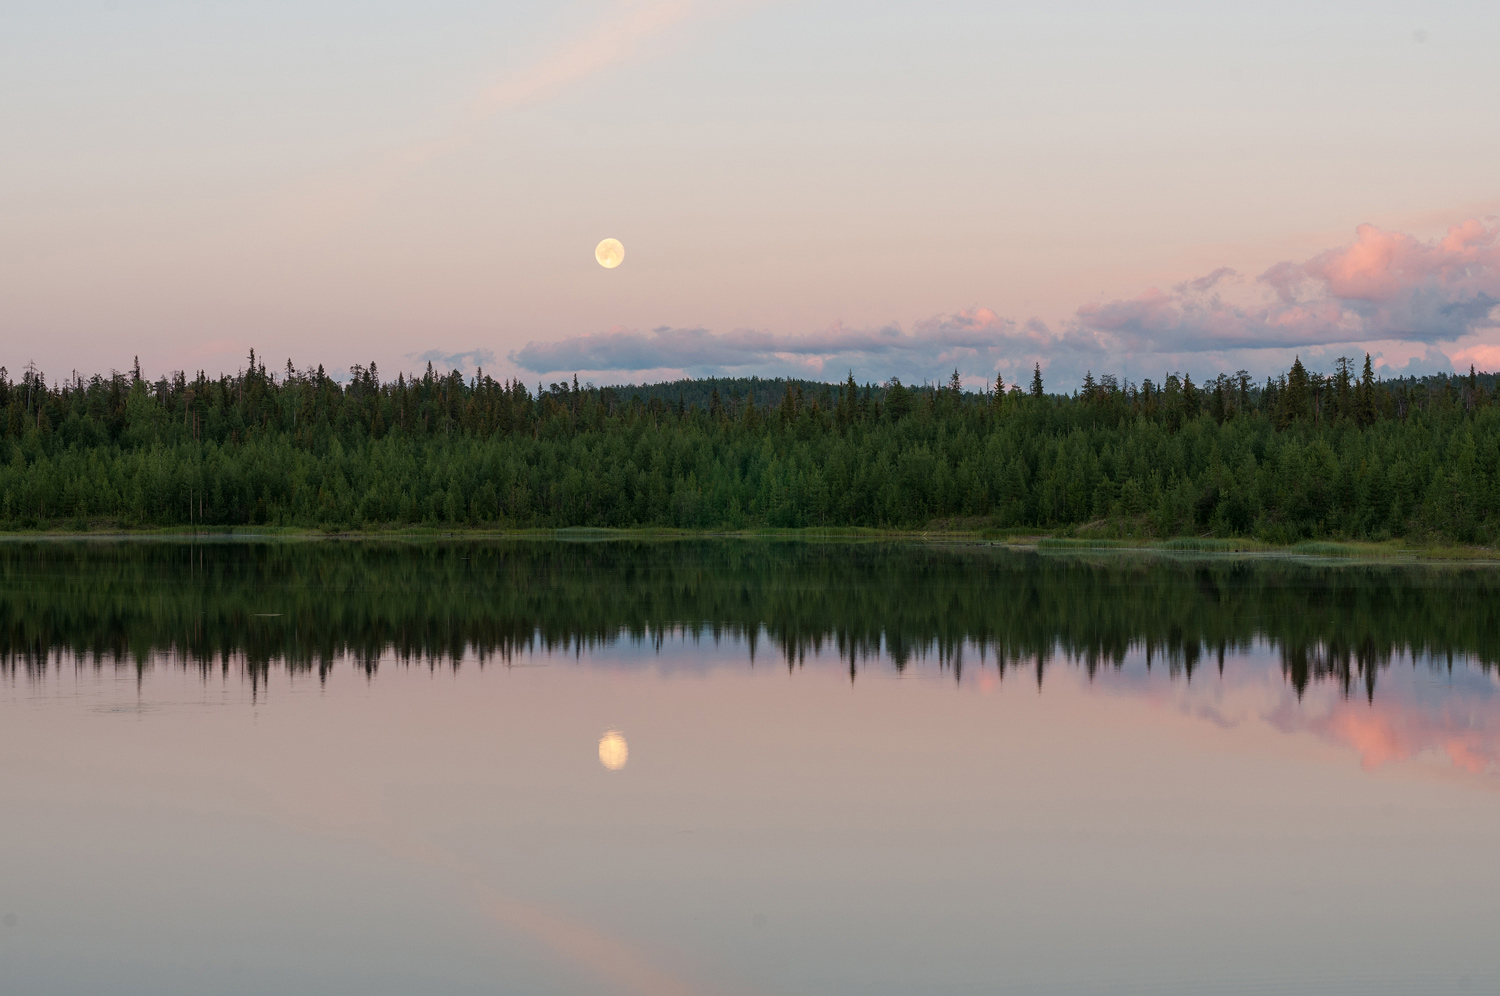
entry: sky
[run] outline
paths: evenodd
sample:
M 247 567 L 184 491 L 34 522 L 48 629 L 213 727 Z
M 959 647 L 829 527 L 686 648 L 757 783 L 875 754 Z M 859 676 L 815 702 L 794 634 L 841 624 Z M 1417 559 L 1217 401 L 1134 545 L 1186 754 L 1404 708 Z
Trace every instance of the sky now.
M 1316 370 L 1368 352 L 1382 374 L 1500 369 L 1500 124 L 1493 107 L 1500 85 L 1500 5 L 1467 3 L 888 2 L 710 0 L 190 2 L 175 0 L 0 1 L 0 359 L 13 373 L 33 361 L 51 378 L 115 370 L 235 372 L 253 347 L 273 368 L 377 364 L 384 375 L 436 366 L 533 382 L 572 378 L 605 384 L 721 374 L 938 381 L 957 369 L 968 386 L 1025 381 L 1039 364 L 1051 389 L 1071 389 L 1088 372 L 1126 378 L 1279 372 L 1298 354 Z M 621 267 L 599 267 L 592 248 L 608 236 L 626 246 Z

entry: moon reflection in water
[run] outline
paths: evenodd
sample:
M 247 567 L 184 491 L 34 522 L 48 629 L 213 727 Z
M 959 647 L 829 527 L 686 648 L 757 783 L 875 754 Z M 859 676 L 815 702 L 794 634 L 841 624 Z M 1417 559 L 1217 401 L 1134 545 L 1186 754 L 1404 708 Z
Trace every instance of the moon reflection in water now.
M 615 771 L 622 769 L 628 761 L 628 746 L 623 736 L 618 731 L 610 730 L 601 739 L 599 743 L 599 758 L 602 765 L 608 770 Z

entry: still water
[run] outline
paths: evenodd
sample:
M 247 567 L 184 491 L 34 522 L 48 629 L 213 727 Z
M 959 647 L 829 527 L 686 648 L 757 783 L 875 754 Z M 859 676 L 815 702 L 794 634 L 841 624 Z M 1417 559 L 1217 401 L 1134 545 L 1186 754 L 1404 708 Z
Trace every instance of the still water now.
M 1302 561 L 1031 553 L 980 546 L 747 542 L 536 542 L 504 543 L 7 543 L 0 547 L 0 986 L 6 994 L 879 994 L 1500 993 L 1500 571 Z

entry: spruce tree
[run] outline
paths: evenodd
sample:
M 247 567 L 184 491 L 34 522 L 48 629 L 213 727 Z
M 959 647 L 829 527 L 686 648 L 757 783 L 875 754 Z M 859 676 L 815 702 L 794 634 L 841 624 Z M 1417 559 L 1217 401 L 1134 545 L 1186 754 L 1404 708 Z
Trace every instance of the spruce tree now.
M 1296 421 L 1309 419 L 1311 415 L 1311 386 L 1309 374 L 1297 355 L 1287 377 L 1284 390 L 1279 391 L 1277 418 L 1278 427 L 1285 427 Z
M 1375 422 L 1377 413 L 1373 370 L 1370 354 L 1366 353 L 1361 377 L 1355 391 L 1355 419 L 1361 427 L 1368 427 Z

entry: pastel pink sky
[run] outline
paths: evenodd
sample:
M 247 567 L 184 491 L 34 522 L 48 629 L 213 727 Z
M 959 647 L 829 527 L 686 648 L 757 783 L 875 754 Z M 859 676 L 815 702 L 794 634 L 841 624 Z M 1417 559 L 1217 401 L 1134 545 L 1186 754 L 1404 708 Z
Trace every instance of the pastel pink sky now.
M 1233 10 L 1160 2 L 1128 8 L 1083 1 L 1015 9 L 958 0 L 930 5 L 679 0 L 582 0 L 569 4 L 268 3 L 206 9 L 177 0 L 15 11 L 0 40 L 0 361 L 14 371 L 33 359 L 52 376 L 117 368 L 236 370 L 251 347 L 274 362 L 341 368 L 374 360 L 388 374 L 436 363 L 536 381 L 578 372 L 599 382 L 711 373 L 925 379 L 959 368 L 970 384 L 1043 366 L 1059 388 L 1090 370 L 1132 377 L 1282 369 L 1297 352 L 1317 368 L 1368 350 L 1385 371 L 1500 368 L 1497 131 L 1480 126 L 1500 85 L 1500 14 L 1471 5 L 1416 11 L 1396 3 L 1304 5 L 1280 2 Z M 607 236 L 626 244 L 626 264 L 605 272 L 591 248 Z

